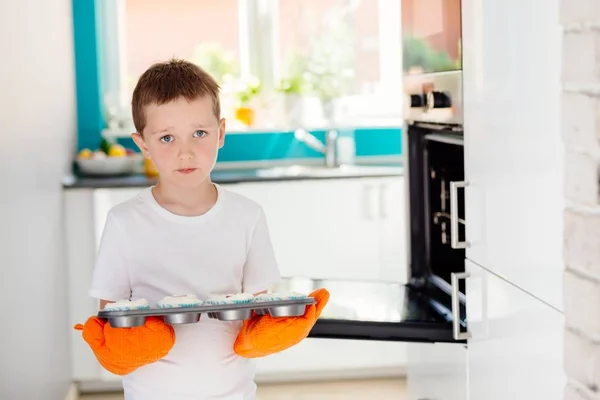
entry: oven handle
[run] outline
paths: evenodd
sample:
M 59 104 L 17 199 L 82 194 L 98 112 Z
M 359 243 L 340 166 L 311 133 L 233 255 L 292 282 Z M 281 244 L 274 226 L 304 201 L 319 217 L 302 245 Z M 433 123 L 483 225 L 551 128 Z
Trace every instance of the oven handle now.
M 468 181 L 463 181 L 459 182 L 450 182 L 450 213 L 451 235 L 451 247 L 455 249 L 463 249 L 469 247 L 469 242 L 465 240 L 461 242 L 458 237 L 459 233 L 458 224 L 459 224 L 457 192 L 458 188 L 464 188 L 469 185 Z
M 459 279 L 465 279 L 471 276 L 469 272 L 463 272 L 461 273 L 452 273 L 451 276 L 452 296 L 451 300 L 452 304 L 452 314 L 453 336 L 454 340 L 468 340 L 471 336 L 469 332 L 460 332 L 460 322 L 459 295 Z

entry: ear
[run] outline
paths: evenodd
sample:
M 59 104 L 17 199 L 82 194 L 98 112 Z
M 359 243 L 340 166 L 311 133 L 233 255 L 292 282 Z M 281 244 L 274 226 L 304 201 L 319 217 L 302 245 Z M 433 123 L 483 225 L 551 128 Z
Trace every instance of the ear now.
M 136 132 L 131 134 L 132 138 L 144 156 L 145 158 L 150 159 L 151 157 L 142 135 Z
M 221 119 L 219 122 L 219 149 L 223 147 L 224 143 L 225 134 L 226 128 L 226 122 L 225 118 L 221 118 Z

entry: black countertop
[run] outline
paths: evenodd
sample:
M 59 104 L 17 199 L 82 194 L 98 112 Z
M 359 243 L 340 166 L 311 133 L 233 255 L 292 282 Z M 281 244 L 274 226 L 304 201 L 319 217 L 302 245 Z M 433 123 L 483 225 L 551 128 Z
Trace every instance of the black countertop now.
M 221 184 L 230 184 L 250 182 L 287 181 L 293 180 L 365 178 L 380 177 L 390 177 L 403 175 L 403 166 L 399 163 L 345 165 L 338 167 L 329 167 L 317 165 L 301 165 L 279 166 L 260 168 L 230 169 L 215 169 L 211 175 L 213 182 Z M 156 183 L 156 179 L 150 179 L 143 174 L 117 177 L 84 177 L 68 176 L 63 179 L 63 185 L 64 189 L 77 188 L 116 188 L 147 187 Z

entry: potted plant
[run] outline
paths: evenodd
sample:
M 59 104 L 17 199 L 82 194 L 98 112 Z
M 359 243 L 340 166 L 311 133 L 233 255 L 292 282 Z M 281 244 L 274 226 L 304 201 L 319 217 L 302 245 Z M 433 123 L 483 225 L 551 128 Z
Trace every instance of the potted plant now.
M 351 92 L 355 77 L 354 71 L 355 65 L 355 39 L 351 24 L 355 9 L 355 5 L 350 4 L 334 9 L 329 16 L 324 17 L 320 27 L 314 34 L 310 43 L 306 65 L 306 72 L 305 77 L 308 91 L 320 100 L 324 118 L 328 124 L 333 123 L 335 101 Z
M 302 97 L 306 90 L 306 83 L 302 72 L 298 71 L 297 72 L 285 78 L 281 79 L 275 89 L 276 90 L 283 95 L 283 101 L 285 116 L 289 123 L 293 126 L 297 126 L 301 125 L 303 112 Z
M 235 93 L 236 104 L 235 111 L 235 118 L 243 124 L 248 127 L 253 125 L 255 118 L 255 112 L 252 105 L 252 101 L 261 93 L 261 83 L 259 79 L 255 77 L 251 77 L 246 80 L 241 80 L 238 82 L 237 89 Z

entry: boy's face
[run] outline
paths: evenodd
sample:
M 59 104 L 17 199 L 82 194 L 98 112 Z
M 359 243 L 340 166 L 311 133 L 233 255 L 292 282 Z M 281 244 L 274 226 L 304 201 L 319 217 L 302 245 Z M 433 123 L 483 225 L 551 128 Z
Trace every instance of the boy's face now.
M 215 164 L 219 148 L 223 147 L 225 131 L 225 119 L 218 120 L 213 111 L 212 99 L 207 95 L 189 102 L 184 97 L 163 105 L 150 105 L 145 108 L 146 125 L 142 134 L 134 133 L 133 138 L 145 157 L 150 158 L 153 162 L 160 176 L 161 181 L 168 181 L 178 186 L 191 187 L 200 185 L 210 174 Z

